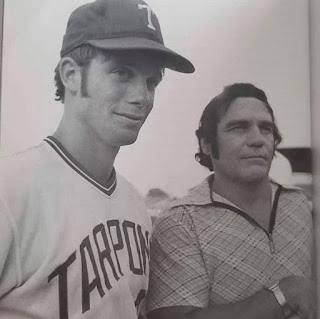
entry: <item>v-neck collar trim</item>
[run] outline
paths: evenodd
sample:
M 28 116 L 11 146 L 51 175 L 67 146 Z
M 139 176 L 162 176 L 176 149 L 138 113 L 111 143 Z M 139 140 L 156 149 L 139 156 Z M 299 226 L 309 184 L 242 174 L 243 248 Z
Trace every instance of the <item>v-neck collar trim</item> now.
M 86 172 L 84 170 L 66 150 L 60 142 L 52 136 L 49 136 L 44 139 L 45 143 L 46 141 L 53 149 L 65 162 L 70 167 L 82 177 L 94 186 L 99 190 L 108 196 L 111 196 L 114 191 L 115 191 L 117 182 L 116 173 L 114 167 L 113 169 L 107 185 L 106 187 L 97 182 L 96 180 L 89 176 L 90 175 Z

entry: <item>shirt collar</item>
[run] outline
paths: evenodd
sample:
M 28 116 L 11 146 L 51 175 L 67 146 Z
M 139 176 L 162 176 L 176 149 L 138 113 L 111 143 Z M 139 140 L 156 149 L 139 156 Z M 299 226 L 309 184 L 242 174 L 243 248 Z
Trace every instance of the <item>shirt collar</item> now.
M 214 178 L 214 173 L 206 178 L 199 184 L 191 189 L 188 194 L 184 197 L 173 202 L 170 208 L 177 207 L 175 206 L 191 205 L 200 206 L 212 204 L 212 198 L 216 202 L 224 203 L 238 208 L 237 206 L 222 196 L 214 192 L 213 191 L 211 199 L 210 192 L 210 180 Z M 270 178 L 270 180 L 273 190 L 273 194 L 279 186 L 282 186 L 284 190 L 297 189 L 297 187 L 286 185 L 281 185 L 274 180 Z

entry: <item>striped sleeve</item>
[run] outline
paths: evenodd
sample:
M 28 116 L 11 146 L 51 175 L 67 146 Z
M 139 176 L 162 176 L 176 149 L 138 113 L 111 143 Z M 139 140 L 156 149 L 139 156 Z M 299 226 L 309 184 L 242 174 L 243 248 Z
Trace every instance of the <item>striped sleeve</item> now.
M 149 312 L 158 308 L 174 306 L 187 306 L 204 307 L 208 305 L 209 301 L 209 277 L 206 270 L 194 227 L 190 216 L 184 207 L 177 207 L 172 209 L 169 213 L 165 214 L 156 221 L 152 235 L 151 248 L 150 275 L 149 291 L 147 298 L 147 311 Z

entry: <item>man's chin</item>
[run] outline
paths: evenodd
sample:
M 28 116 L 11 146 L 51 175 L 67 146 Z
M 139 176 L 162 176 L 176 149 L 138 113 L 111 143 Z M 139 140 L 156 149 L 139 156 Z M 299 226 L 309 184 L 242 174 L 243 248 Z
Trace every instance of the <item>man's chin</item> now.
M 137 135 L 133 135 L 124 137 L 119 141 L 119 146 L 124 146 L 131 145 L 136 142 L 138 135 L 137 133 Z
M 258 183 L 268 179 L 269 168 L 265 166 L 261 165 L 262 166 L 258 165 L 257 166 L 253 166 L 243 172 L 242 177 L 245 182 L 252 183 Z
M 268 180 L 268 172 L 266 171 L 254 171 L 246 176 L 246 181 L 249 183 L 259 183 L 265 181 L 267 178 Z

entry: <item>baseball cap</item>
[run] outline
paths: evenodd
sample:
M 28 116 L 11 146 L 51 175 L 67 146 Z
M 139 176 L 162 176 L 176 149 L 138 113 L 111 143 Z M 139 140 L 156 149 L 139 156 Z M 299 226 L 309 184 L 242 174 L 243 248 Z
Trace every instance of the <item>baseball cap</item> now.
M 190 73 L 194 72 L 194 67 L 192 63 L 182 56 L 166 47 L 164 43 L 158 19 L 146 2 L 139 0 L 98 0 L 81 6 L 72 12 L 69 18 L 65 35 L 64 35 L 62 47 L 60 54 L 61 57 L 65 56 L 67 53 L 83 44 L 89 44 L 97 48 L 111 50 L 149 50 L 158 54 L 163 58 L 164 66 L 173 70 L 184 73 Z

